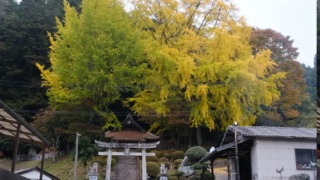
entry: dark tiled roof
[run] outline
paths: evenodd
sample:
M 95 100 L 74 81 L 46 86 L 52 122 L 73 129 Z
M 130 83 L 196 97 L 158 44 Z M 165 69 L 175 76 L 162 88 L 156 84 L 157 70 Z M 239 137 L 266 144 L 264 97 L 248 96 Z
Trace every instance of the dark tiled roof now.
M 105 137 L 110 140 L 119 141 L 129 141 L 136 142 L 140 141 L 141 142 L 156 141 L 160 138 L 152 134 L 147 132 L 135 131 L 112 131 L 114 132 L 109 131 L 105 133 Z
M 285 127 L 277 127 L 257 126 L 236 126 L 238 134 L 240 134 L 245 137 L 268 137 L 289 138 L 296 138 L 315 139 L 317 138 L 316 128 L 305 128 Z M 234 132 L 234 126 L 229 126 L 228 129 Z

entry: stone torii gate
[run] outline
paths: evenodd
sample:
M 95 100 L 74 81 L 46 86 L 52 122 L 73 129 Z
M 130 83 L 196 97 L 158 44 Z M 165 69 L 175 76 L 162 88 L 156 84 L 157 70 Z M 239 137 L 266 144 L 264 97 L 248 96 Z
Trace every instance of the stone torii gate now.
M 146 149 L 154 149 L 160 142 L 158 137 L 146 131 L 137 124 L 132 118 L 131 114 L 128 114 L 126 119 L 122 123 L 123 129 L 120 131 L 109 131 L 104 134 L 108 142 L 95 141 L 99 148 L 105 148 L 108 150 L 103 152 L 99 152 L 98 155 L 108 155 L 107 161 L 106 174 L 106 180 L 110 180 L 111 170 L 111 160 L 112 156 L 142 156 L 142 180 L 147 180 L 146 161 L 146 156 L 155 156 L 155 153 L 146 153 Z M 124 149 L 124 152 L 112 152 L 112 148 L 119 149 Z M 130 149 L 136 149 L 136 152 L 130 152 Z M 141 152 L 137 152 L 137 148 L 141 150 Z

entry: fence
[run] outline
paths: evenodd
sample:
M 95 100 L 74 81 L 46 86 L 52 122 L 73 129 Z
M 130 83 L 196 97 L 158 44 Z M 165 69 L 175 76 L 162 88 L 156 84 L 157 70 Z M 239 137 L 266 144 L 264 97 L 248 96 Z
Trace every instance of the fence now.
M 289 177 L 284 177 L 276 176 L 272 176 L 270 177 L 265 177 L 261 180 L 289 180 Z
M 16 157 L 16 161 L 19 162 L 30 161 L 37 160 L 41 160 L 42 156 L 42 154 L 35 154 L 31 155 L 19 155 Z M 45 153 L 44 158 L 45 159 L 51 158 L 55 156 L 57 158 L 62 156 L 63 154 L 64 156 L 64 151 L 59 151 L 54 153 L 52 152 Z

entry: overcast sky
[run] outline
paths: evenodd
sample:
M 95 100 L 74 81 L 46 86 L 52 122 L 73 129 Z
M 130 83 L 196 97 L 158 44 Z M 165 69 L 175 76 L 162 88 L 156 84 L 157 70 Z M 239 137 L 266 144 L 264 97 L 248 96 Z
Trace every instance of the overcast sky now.
M 249 25 L 263 29 L 270 28 L 286 36 L 290 36 L 290 38 L 294 40 L 293 46 L 298 48 L 299 55 L 297 60 L 300 62 L 312 67 L 314 66 L 314 58 L 316 54 L 316 0 L 230 0 L 240 9 L 238 14 L 245 17 Z

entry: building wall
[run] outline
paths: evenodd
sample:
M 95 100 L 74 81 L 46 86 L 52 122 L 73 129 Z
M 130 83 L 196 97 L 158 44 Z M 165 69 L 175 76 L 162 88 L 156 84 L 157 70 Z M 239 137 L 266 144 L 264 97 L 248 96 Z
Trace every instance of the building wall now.
M 266 179 L 273 179 L 280 178 L 280 174 L 276 172 L 276 169 L 280 169 L 283 167 L 284 169 L 281 174 L 284 178 L 290 177 L 291 175 L 303 173 L 309 174 L 312 180 L 314 176 L 314 172 L 311 170 L 296 170 L 296 164 L 295 149 L 316 149 L 316 141 L 304 140 L 296 140 L 284 139 L 282 140 L 272 139 L 256 138 L 253 144 L 251 151 L 252 175 L 253 179 L 257 179 L 261 180 Z
M 257 177 L 258 173 L 258 169 L 259 169 L 257 160 L 258 160 L 259 155 L 258 154 L 257 147 L 257 143 L 255 139 L 252 145 L 251 154 L 251 164 L 252 178 L 253 180 L 257 180 L 258 176 Z

